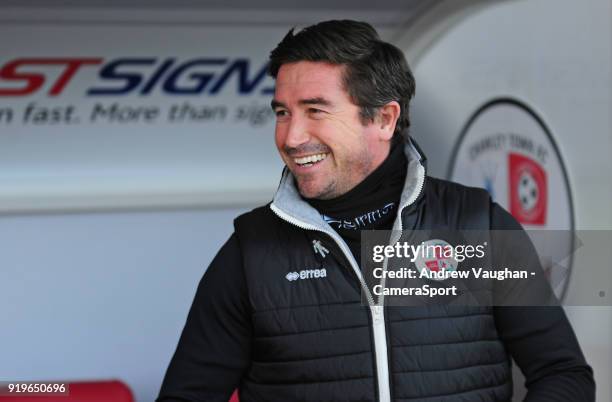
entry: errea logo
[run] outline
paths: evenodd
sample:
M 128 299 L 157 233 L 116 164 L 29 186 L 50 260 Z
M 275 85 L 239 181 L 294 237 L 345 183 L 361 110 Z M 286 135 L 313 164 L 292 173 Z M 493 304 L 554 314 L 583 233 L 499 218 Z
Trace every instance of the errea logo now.
M 301 279 L 311 279 L 324 278 L 327 276 L 325 267 L 321 269 L 304 270 L 297 272 L 290 272 L 285 276 L 287 280 L 291 282 Z

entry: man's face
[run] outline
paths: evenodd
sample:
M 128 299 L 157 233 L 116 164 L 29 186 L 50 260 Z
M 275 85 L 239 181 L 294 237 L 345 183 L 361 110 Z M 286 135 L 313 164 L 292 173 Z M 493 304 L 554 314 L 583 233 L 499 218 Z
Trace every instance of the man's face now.
M 358 184 L 384 161 L 389 151 L 389 141 L 381 134 L 380 125 L 373 123 L 363 124 L 359 114 L 359 107 L 353 104 L 342 84 L 342 79 L 344 67 L 323 62 L 301 61 L 282 65 L 277 75 L 274 99 L 272 104 L 277 117 L 275 133 L 275 142 L 282 159 L 295 177 L 300 193 L 307 198 L 329 199 L 337 197 L 347 192 Z

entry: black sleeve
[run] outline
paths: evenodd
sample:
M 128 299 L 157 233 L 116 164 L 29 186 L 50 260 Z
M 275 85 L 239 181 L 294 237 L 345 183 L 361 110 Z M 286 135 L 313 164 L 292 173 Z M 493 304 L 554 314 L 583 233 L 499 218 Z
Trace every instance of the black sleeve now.
M 575 335 L 562 307 L 558 306 L 539 306 L 535 307 L 513 306 L 494 307 L 495 323 L 501 338 L 509 352 L 525 376 L 525 385 L 528 391 L 525 402 L 588 402 L 595 401 L 595 386 L 592 369 L 586 362 Z M 497 204 L 493 204 L 491 220 L 493 230 L 522 230 L 520 224 L 507 212 Z
M 250 361 L 250 350 L 252 330 L 251 317 L 241 255 L 237 237 L 233 233 L 213 260 L 200 282 L 184 328 L 175 352 L 166 373 L 157 402 L 186 401 L 212 401 L 227 402 L 233 390 L 237 388 L 241 378 Z

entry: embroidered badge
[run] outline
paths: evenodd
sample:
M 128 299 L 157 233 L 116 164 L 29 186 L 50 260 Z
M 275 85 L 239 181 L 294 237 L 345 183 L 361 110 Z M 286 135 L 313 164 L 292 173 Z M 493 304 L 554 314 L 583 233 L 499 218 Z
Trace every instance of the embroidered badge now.
M 320 254 L 324 259 L 329 252 L 329 250 L 323 246 L 320 240 L 313 240 L 312 242 L 315 254 Z

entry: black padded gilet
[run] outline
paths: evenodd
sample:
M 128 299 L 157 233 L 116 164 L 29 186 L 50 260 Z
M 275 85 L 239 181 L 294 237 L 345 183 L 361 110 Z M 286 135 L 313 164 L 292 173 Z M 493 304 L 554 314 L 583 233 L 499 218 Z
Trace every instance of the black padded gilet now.
M 241 246 L 254 328 L 252 363 L 240 386 L 240 402 L 261 401 L 376 401 L 378 397 L 374 348 L 369 308 L 361 304 L 359 281 L 346 259 L 339 251 L 333 239 L 321 232 L 301 229 L 279 218 L 267 205 L 236 218 L 235 228 Z M 491 307 L 462 307 L 429 306 L 425 307 L 385 307 L 391 397 L 393 401 L 449 402 L 471 401 L 510 401 L 512 390 L 510 360 L 498 335 Z M 462 229 L 489 229 L 491 200 L 485 191 L 427 177 L 420 198 L 412 205 L 404 209 L 402 216 L 404 230 L 435 228 Z M 332 252 L 324 259 L 313 252 L 312 240 L 318 240 Z M 288 279 L 287 274 L 307 271 L 304 279 Z

